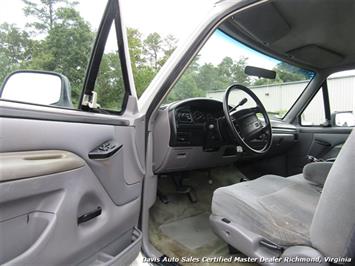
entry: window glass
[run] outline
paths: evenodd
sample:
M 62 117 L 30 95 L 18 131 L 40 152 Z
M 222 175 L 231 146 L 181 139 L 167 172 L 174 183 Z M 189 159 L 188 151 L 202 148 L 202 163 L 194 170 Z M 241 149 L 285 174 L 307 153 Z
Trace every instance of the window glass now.
M 124 10 L 124 20 L 127 27 L 127 31 L 131 60 L 134 80 L 138 97 L 140 97 L 156 74 L 165 63 L 177 46 L 179 41 L 183 41 L 189 37 L 193 31 L 201 22 L 211 10 L 216 2 L 215 0 L 177 0 L 173 1 L 157 0 L 150 1 L 140 0 L 129 0 L 127 1 L 121 1 L 122 10 Z
M 15 82 L 9 82 L 18 85 L 16 92 L 6 92 L 10 87 L 0 95 L 8 100 L 21 101 L 38 104 L 53 105 L 70 108 L 77 108 L 83 85 L 87 66 L 95 36 L 107 1 L 93 1 L 59 0 L 51 1 L 29 0 L 25 1 L 19 0 L 12 0 L 7 2 L 5 7 L 0 10 L 0 84 L 2 84 L 7 76 L 14 71 L 21 70 L 52 71 L 61 75 L 40 75 L 36 73 L 36 78 L 28 79 L 32 82 L 26 82 L 24 74 L 14 76 Z M 58 83 L 50 82 L 47 87 L 42 86 L 45 81 L 50 79 L 55 80 L 55 76 L 61 79 L 61 85 L 66 85 L 66 90 L 58 94 Z
M 107 40 L 103 56 L 101 61 L 97 78 L 95 84 L 95 92 L 97 92 L 97 101 L 100 106 L 100 108 L 115 111 L 121 111 L 124 98 L 125 91 L 118 49 L 118 43 L 117 41 L 115 24 L 113 23 Z
M 324 90 L 320 89 L 308 105 L 304 111 L 301 116 L 301 124 L 304 126 L 320 126 L 325 124 L 326 123 L 326 119 L 324 106 L 323 91 Z
M 330 110 L 332 115 L 333 125 L 338 126 L 355 126 L 355 70 L 345 71 L 336 73 L 328 77 L 327 81 L 328 85 L 328 89 L 330 106 Z
M 233 84 L 242 84 L 252 89 L 264 105 L 268 113 L 273 117 L 282 118 L 290 108 L 308 84 L 314 73 L 291 65 L 285 62 L 280 61 L 259 52 L 248 47 L 219 30 L 217 30 L 207 42 L 198 55 L 183 74 L 165 100 L 165 104 L 189 98 L 198 97 L 205 97 L 222 100 L 226 89 Z M 273 80 L 248 76 L 244 73 L 244 69 L 248 65 L 262 68 L 276 70 L 276 79 Z M 242 96 L 235 95 L 237 98 Z

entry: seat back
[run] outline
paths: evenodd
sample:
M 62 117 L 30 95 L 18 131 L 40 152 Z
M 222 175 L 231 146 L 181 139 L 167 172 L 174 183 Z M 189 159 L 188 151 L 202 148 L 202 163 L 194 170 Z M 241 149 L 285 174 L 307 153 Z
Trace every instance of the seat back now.
M 312 222 L 310 230 L 310 234 L 312 246 L 318 249 L 324 256 L 337 257 L 346 257 L 355 258 L 355 130 L 353 130 L 343 147 L 330 171 L 324 186 L 323 191 L 316 209 Z

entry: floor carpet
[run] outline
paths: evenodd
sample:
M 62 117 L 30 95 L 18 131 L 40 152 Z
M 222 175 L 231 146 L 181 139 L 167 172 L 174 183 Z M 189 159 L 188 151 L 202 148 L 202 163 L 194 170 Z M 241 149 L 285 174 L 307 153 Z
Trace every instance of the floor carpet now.
M 213 232 L 209 224 L 209 213 L 204 213 L 199 215 L 198 215 L 187 218 L 169 223 L 161 225 L 159 228 L 166 236 L 178 242 L 184 246 L 189 249 L 195 249 L 200 248 L 218 240 L 218 238 Z M 184 228 L 184 230 L 180 229 Z
M 205 257 L 216 257 L 221 256 L 226 257 L 230 257 L 226 243 L 216 236 L 209 227 L 209 222 L 208 217 L 210 213 L 211 203 L 214 190 L 219 187 L 238 183 L 243 175 L 234 166 L 217 168 L 209 172 L 205 171 L 196 171 L 187 173 L 183 184 L 191 186 L 195 189 L 198 203 L 191 203 L 186 195 L 176 194 L 173 180 L 168 177 L 160 178 L 158 186 L 160 191 L 164 194 L 168 195 L 169 203 L 164 205 L 158 198 L 150 211 L 149 233 L 151 242 L 161 253 L 171 257 L 187 257 L 191 256 L 200 258 Z M 218 263 L 185 263 L 182 265 L 223 265 Z M 251 266 L 253 264 L 233 263 L 227 265 L 247 265 Z

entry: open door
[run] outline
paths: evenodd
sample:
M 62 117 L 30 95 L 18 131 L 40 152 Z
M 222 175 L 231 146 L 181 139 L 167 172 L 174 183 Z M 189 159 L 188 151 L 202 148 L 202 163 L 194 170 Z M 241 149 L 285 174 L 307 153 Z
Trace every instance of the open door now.
M 61 101 L 46 106 L 41 102 L 25 101 L 21 89 L 32 90 L 31 84 L 39 84 L 47 81 L 47 89 L 53 88 L 57 82 L 54 77 L 52 83 L 36 75 L 47 75 L 38 71 L 25 83 L 10 82 L 12 77 L 8 78 L 7 83 L 13 85 L 1 88 L 0 113 L 0 264 L 12 265 L 129 265 L 138 255 L 141 245 L 141 232 L 137 227 L 141 202 L 141 192 L 144 169 L 143 159 L 144 147 L 142 140 L 136 140 L 145 133 L 135 126 L 135 118 L 138 112 L 136 95 L 130 67 L 127 43 L 120 19 L 118 0 L 110 0 L 108 4 L 100 26 L 89 65 L 82 95 L 78 110 L 74 110 L 60 105 Z M 106 80 L 105 75 L 109 70 L 103 63 L 105 59 L 116 63 L 116 78 Z M 14 83 L 21 97 L 17 99 L 7 98 L 3 95 L 13 95 L 5 90 L 14 89 Z M 60 89 L 68 88 L 68 81 L 58 74 Z M 108 48 L 106 44 L 109 38 L 116 40 L 117 49 Z M 24 73 L 17 73 L 18 80 L 24 80 L 24 74 L 31 75 L 31 71 Z M 111 93 L 107 90 L 111 88 L 117 88 L 117 92 Z M 99 102 L 109 94 L 109 100 Z M 32 100 L 36 98 L 34 91 L 31 95 Z M 112 52 L 106 54 L 107 49 Z

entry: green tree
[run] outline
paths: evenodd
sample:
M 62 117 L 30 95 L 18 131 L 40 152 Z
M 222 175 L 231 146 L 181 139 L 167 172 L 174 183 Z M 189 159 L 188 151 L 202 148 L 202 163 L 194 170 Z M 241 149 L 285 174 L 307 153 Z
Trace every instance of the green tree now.
M 18 69 L 28 61 L 31 60 L 31 52 L 35 41 L 30 40 L 29 36 L 26 32 L 21 30 L 13 24 L 4 23 L 0 25 L 0 82 L 11 72 Z
M 159 61 L 160 55 L 162 51 L 162 46 L 161 48 L 162 42 L 163 42 L 161 36 L 157 33 L 156 32 L 149 34 L 145 39 L 143 43 L 144 43 L 144 54 L 148 63 L 150 64 L 150 66 L 156 70 L 158 70 L 160 66 Z
M 218 67 L 218 73 L 222 82 L 228 86 L 235 84 L 249 85 L 250 83 L 249 78 L 245 73 L 244 71 L 246 66 L 247 59 L 246 57 L 242 57 L 240 58 L 236 61 L 234 60 L 230 57 L 224 57 Z
M 173 35 L 169 35 L 163 38 L 156 32 L 149 34 L 142 42 L 142 34 L 138 30 L 134 29 L 128 29 L 128 37 L 129 47 L 132 65 L 136 88 L 138 96 L 140 96 L 146 88 L 147 88 L 151 81 L 159 70 L 165 63 L 176 47 L 176 39 Z
M 148 86 L 156 74 L 157 72 L 158 71 L 154 69 L 149 66 L 144 65 L 144 66 L 139 67 L 137 71 L 134 74 L 133 72 L 134 76 L 137 94 L 139 96 L 141 96 L 144 91 Z
M 46 32 L 53 29 L 55 22 L 57 19 L 57 11 L 61 4 L 63 5 L 72 7 L 78 3 L 76 1 L 60 0 L 39 0 L 35 1 L 27 0 L 22 0 L 25 5 L 24 9 L 24 13 L 26 17 L 31 17 L 35 20 L 33 22 L 26 24 L 30 27 L 36 30 L 41 33 Z
M 133 68 L 137 68 L 145 64 L 145 60 L 143 56 L 143 48 L 142 35 L 137 29 L 131 28 L 127 28 L 127 34 L 130 57 L 132 65 Z
M 207 64 L 202 65 L 199 69 L 198 75 L 196 77 L 196 81 L 198 88 L 199 88 L 205 91 L 205 92 L 210 91 L 224 90 L 228 84 L 225 80 L 221 79 L 221 77 L 219 74 L 219 68 L 214 65 L 210 63 L 205 63 Z
M 200 67 L 198 63 L 199 56 L 192 61 L 192 62 L 181 77 L 177 82 L 165 101 L 165 103 L 167 103 L 185 99 L 195 97 L 204 97 L 206 93 L 205 92 L 198 84 L 197 82 L 197 78 L 199 74 L 199 69 Z
M 144 57 L 143 50 L 143 46 L 142 35 L 137 29 L 127 28 L 127 33 L 129 48 L 131 62 L 133 74 L 135 82 L 136 90 L 139 97 L 149 84 L 153 78 L 156 72 L 152 67 L 148 66 Z
M 120 62 L 118 58 L 118 51 L 104 54 L 101 61 L 99 71 L 95 85 L 95 90 L 99 96 L 99 103 L 101 108 L 113 110 L 121 110 L 123 100 L 124 90 L 124 84 L 122 75 Z
M 198 62 L 199 58 L 198 56 L 190 65 L 178 81 L 167 98 L 166 102 L 170 102 L 195 97 L 205 97 L 207 92 L 211 91 L 224 90 L 229 86 L 233 84 L 240 84 L 249 85 L 250 83 L 249 77 L 243 72 L 246 65 L 247 58 L 242 57 L 237 60 L 236 61 L 229 57 L 223 58 L 221 62 L 216 66 L 210 63 L 206 63 L 201 66 Z
M 198 87 L 196 83 L 195 74 L 191 73 L 188 73 L 181 77 L 181 78 L 174 87 L 170 94 L 169 94 L 167 99 L 166 102 L 172 102 L 185 99 L 196 97 L 201 97 L 205 96 L 205 92 L 200 88 Z
M 40 42 L 34 50 L 32 60 L 27 66 L 28 69 L 42 69 L 61 73 L 70 79 L 72 90 L 72 100 L 76 105 L 82 89 L 83 81 L 94 37 L 89 25 L 74 8 L 63 7 L 56 10 L 56 21 L 55 21 L 52 29 L 48 31 L 48 34 L 45 39 Z
M 277 75 L 277 80 L 282 82 L 286 82 L 299 81 L 309 79 L 309 75 L 308 77 L 309 72 L 305 71 L 302 69 L 288 64 L 284 62 L 279 62 L 274 69 L 276 71 Z
M 175 50 L 177 45 L 177 40 L 173 35 L 169 34 L 163 40 L 162 48 L 163 52 L 163 55 L 159 61 L 159 65 L 162 66 L 163 66 L 168 59 Z

